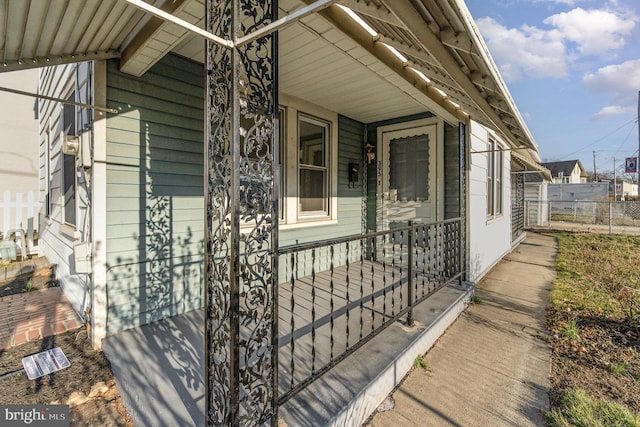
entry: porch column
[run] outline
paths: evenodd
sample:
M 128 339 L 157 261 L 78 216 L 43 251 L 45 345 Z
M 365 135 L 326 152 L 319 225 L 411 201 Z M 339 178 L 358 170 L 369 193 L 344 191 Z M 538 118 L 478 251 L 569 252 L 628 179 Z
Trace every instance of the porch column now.
M 467 229 L 468 225 L 467 216 L 467 170 L 471 168 L 467 164 L 467 125 L 460 121 L 458 126 L 459 152 L 459 211 L 460 223 L 459 252 L 459 266 L 461 273 L 459 282 L 462 286 L 462 282 L 469 279 L 470 264 L 467 257 L 468 253 Z
M 276 61 L 277 34 L 273 33 L 257 40 L 238 45 L 237 40 L 244 35 L 271 22 L 276 15 L 278 0 L 205 0 L 207 31 L 232 42 L 233 47 L 206 41 L 206 101 L 205 132 L 207 145 L 205 171 L 205 202 L 206 206 L 205 243 L 205 339 L 206 419 L 208 425 L 250 426 L 277 423 L 277 233 L 278 179 L 274 161 L 278 157 L 276 140 L 278 133 L 277 110 Z

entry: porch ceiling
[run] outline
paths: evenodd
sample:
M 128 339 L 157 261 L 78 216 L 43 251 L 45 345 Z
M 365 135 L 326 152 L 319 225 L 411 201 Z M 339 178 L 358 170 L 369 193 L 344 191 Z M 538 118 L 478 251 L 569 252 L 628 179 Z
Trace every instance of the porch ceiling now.
M 335 4 L 282 29 L 280 33 L 280 87 L 282 91 L 366 122 L 415 113 L 429 109 L 446 117 L 471 118 L 501 132 L 514 146 L 529 146 L 528 156 L 539 162 L 536 144 L 514 103 L 465 5 L 463 0 L 338 0 L 339 4 L 347 7 L 372 28 L 374 36 L 355 22 L 345 9 Z M 6 0 L 0 3 L 0 72 L 95 59 L 120 58 L 122 71 L 140 76 L 166 54 L 172 51 L 200 62 L 204 59 L 204 43 L 202 38 L 174 24 L 149 15 L 123 0 L 56 0 L 40 1 Z M 185 21 L 202 28 L 204 24 L 204 0 L 149 0 L 148 2 Z M 280 0 L 281 14 L 285 15 L 313 0 Z M 389 45 L 402 54 L 403 60 L 390 51 Z

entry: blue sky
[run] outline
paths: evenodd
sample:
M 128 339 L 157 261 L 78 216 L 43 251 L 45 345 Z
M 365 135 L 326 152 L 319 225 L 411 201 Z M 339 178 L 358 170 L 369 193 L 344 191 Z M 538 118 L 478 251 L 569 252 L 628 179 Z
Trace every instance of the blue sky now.
M 615 157 L 618 171 L 625 158 L 638 153 L 638 93 L 640 89 L 640 0 L 465 0 L 517 105 L 536 141 L 543 161 L 580 159 L 588 171 L 593 171 L 593 151 L 596 152 L 597 171 L 612 170 Z

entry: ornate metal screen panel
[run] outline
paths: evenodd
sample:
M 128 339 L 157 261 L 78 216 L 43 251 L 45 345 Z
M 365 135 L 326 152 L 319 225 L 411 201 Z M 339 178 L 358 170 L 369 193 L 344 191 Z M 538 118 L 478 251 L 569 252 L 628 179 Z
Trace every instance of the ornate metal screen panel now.
M 514 240 L 524 232 L 524 175 L 522 174 L 512 175 L 512 183 L 513 187 L 512 192 L 512 240 Z
M 207 98 L 206 132 L 207 138 L 206 191 L 206 272 L 205 365 L 207 381 L 207 424 L 212 425 L 273 425 L 277 422 L 276 389 L 277 297 L 276 293 L 277 251 L 277 178 L 274 161 L 277 157 L 277 138 L 276 34 L 270 34 L 259 39 L 230 47 L 207 41 Z M 275 0 L 206 0 L 207 31 L 227 40 L 234 40 L 272 22 L 278 7 Z

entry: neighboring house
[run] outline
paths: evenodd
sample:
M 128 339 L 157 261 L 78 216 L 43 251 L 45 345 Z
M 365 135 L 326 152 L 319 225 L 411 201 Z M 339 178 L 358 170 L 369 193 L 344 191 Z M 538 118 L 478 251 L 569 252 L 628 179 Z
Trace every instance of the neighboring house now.
M 23 230 L 29 237 L 28 248 L 31 253 L 35 252 L 33 231 L 37 230 L 38 196 L 38 146 L 36 142 L 38 130 L 37 110 L 35 98 L 3 91 L 0 94 L 0 157 L 0 232 L 6 239 L 10 230 Z M 7 73 L 0 73 L 0 87 L 30 93 L 36 92 L 38 85 L 38 70 L 25 70 Z
M 588 178 L 588 174 L 579 160 L 567 160 L 569 161 L 547 162 L 543 162 L 542 166 L 550 170 L 552 178 L 552 183 L 557 184 L 563 183 L 565 184 L 586 183 Z
M 548 184 L 548 199 L 550 202 L 561 201 L 604 201 L 608 200 L 609 192 L 609 182 L 589 182 L 591 183 L 573 184 Z
M 477 281 L 524 237 L 524 175 L 541 169 L 537 148 L 463 2 L 451 9 L 434 3 L 396 1 L 377 4 L 349 0 L 352 10 L 333 5 L 278 30 L 277 66 L 262 63 L 268 50 L 248 53 L 239 74 L 251 82 L 237 98 L 228 97 L 233 74 L 217 79 L 226 64 L 211 48 L 208 67 L 203 39 L 157 18 L 147 19 L 137 8 L 117 1 L 118 7 L 92 9 L 82 3 L 71 3 L 59 20 L 76 17 L 84 33 L 60 25 L 59 32 L 25 33 L 25 42 L 65 40 L 51 55 L 69 64 L 46 68 L 41 72 L 39 93 L 62 101 L 43 100 L 40 104 L 41 238 L 43 252 L 57 265 L 60 282 L 74 307 L 91 325 L 93 344 L 122 331 L 203 307 L 206 293 L 226 289 L 228 281 L 241 284 L 240 310 L 250 325 L 273 304 L 268 290 L 274 284 L 291 284 L 291 295 L 313 304 L 317 289 L 294 288 L 303 276 L 330 275 L 331 310 L 335 287 L 350 281 L 333 271 L 355 264 L 398 274 L 412 257 L 424 280 L 433 282 L 434 290 L 454 282 Z M 404 299 L 371 277 L 371 304 L 360 284 L 360 309 L 381 310 L 372 300 L 392 292 L 382 317 L 396 320 Z M 167 6 L 174 15 L 203 27 L 203 3 L 193 0 Z M 278 103 L 271 108 L 250 104 L 269 85 L 273 68 Z M 225 295 L 209 308 L 207 321 L 225 312 Z M 237 129 L 226 112 L 232 99 L 238 99 Z M 302 2 L 279 1 L 281 11 L 294 11 Z M 41 16 L 43 4 L 31 2 L 32 16 Z M 315 319 L 315 308 L 297 321 Z M 347 307 L 356 298 L 346 290 Z M 315 335 L 315 320 L 305 333 Z M 85 54 L 69 54 L 82 45 Z M 224 9 L 224 1 L 210 7 Z M 92 60 L 75 65 L 77 58 Z
M 634 200 L 638 197 L 638 184 L 624 181 L 617 180 L 615 191 L 613 187 L 614 183 L 610 181 L 609 191 L 611 195 L 616 197 L 616 200 Z

